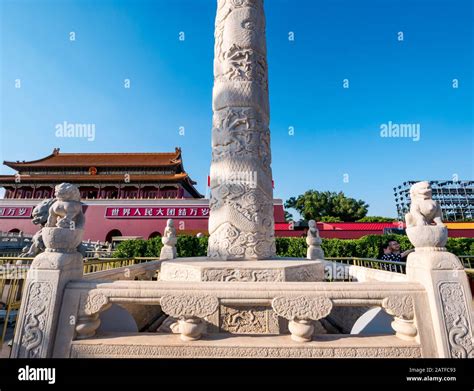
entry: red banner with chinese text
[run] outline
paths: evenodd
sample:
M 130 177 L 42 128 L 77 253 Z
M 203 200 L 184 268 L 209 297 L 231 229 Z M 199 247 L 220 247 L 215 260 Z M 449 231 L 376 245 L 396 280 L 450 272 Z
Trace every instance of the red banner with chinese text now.
M 18 207 L 0 207 L 0 218 L 30 218 L 32 213 L 33 207 L 24 207 L 20 206 Z
M 105 218 L 208 218 L 209 214 L 209 207 L 200 206 L 194 207 L 177 207 L 172 206 L 168 207 L 106 207 Z

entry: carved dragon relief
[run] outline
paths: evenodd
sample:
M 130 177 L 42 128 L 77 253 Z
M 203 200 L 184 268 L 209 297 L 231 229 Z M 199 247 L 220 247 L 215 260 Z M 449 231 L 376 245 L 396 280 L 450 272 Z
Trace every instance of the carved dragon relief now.
M 48 316 L 47 312 L 50 305 L 52 290 L 51 284 L 48 282 L 33 282 L 29 285 L 27 297 L 29 302 L 25 316 L 25 321 L 22 332 L 21 344 L 25 351 L 27 358 L 35 358 L 43 356 L 41 351 L 44 340 L 44 335 L 46 331 Z
M 235 10 L 248 7 L 253 9 L 252 17 L 243 19 L 240 24 L 241 28 L 258 35 L 262 35 L 265 28 L 265 23 L 263 18 L 259 17 L 263 12 L 262 3 L 261 1 L 249 0 L 219 0 L 215 24 L 215 59 L 222 62 L 225 58 L 224 37 L 224 31 L 225 27 L 228 22 L 230 14 Z
M 207 255 L 212 258 L 242 258 L 269 257 L 273 255 L 275 251 L 275 243 L 271 239 L 274 237 L 267 233 L 255 232 L 240 232 L 235 226 L 230 223 L 226 222 L 213 231 L 214 235 L 209 238 L 210 246 L 214 250 Z
M 237 157 L 241 158 L 258 156 L 262 169 L 267 170 L 271 164 L 270 145 L 270 133 L 268 127 L 268 122 L 261 117 L 254 108 L 250 107 L 238 108 L 226 108 L 215 112 L 213 118 L 212 145 L 213 148 L 212 157 L 215 162 L 227 157 Z
M 256 81 L 264 90 L 268 90 L 268 82 L 266 74 L 267 70 L 267 63 L 264 55 L 253 49 L 248 48 L 244 48 L 234 43 L 224 54 L 222 65 L 222 73 L 216 76 L 216 80 L 224 82 L 233 81 Z
M 451 358 L 474 358 L 473 331 L 470 321 L 470 317 L 466 305 L 465 295 L 462 286 L 457 282 L 443 282 L 439 284 L 439 289 L 442 305 L 442 310 L 444 318 L 445 327 L 448 337 Z

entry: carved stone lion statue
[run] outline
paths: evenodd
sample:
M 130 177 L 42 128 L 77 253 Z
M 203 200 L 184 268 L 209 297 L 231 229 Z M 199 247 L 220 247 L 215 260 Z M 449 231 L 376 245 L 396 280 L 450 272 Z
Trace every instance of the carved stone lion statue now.
M 57 199 L 53 198 L 51 199 L 45 199 L 38 204 L 32 211 L 32 223 L 41 226 L 40 230 L 36 232 L 32 239 L 32 244 L 28 247 L 23 248 L 20 257 L 33 257 L 45 250 L 45 246 L 42 239 L 42 229 L 46 223 L 48 219 L 49 210 L 51 206 Z
M 56 200 L 55 198 L 51 198 L 49 199 L 45 199 L 35 206 L 32 212 L 32 223 L 36 225 L 39 225 L 44 226 L 47 221 L 48 217 L 49 209 L 51 206 Z
M 45 227 L 54 227 L 74 229 L 82 229 L 84 224 L 84 216 L 82 210 L 82 205 L 80 201 L 80 193 L 78 188 L 74 185 L 67 183 L 61 183 L 55 187 L 55 192 L 56 200 L 49 209 L 49 216 Z
M 44 251 L 46 247 L 43 240 L 43 227 L 49 227 L 76 228 L 81 229 L 84 224 L 84 217 L 82 211 L 82 205 L 80 202 L 80 193 L 75 185 L 63 183 L 55 187 L 55 192 L 56 198 L 46 199 L 40 202 L 32 211 L 32 220 L 33 224 L 41 226 L 41 229 L 33 236 L 31 246 L 23 248 L 20 257 L 34 257 Z M 86 254 L 86 249 L 81 243 L 77 249 L 84 257 Z
M 428 181 L 423 181 L 413 184 L 410 190 L 411 205 L 410 206 L 410 212 L 405 215 L 407 227 L 423 226 L 430 225 L 445 226 L 441 220 L 442 216 L 441 209 L 438 203 L 432 199 L 432 189 Z

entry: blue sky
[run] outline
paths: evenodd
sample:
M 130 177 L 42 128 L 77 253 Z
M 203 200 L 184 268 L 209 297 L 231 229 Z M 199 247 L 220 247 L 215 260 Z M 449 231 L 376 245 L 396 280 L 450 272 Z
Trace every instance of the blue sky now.
M 473 0 L 267 0 L 266 5 L 273 167 L 276 198 L 288 199 L 309 189 L 339 191 L 370 204 L 369 215 L 395 216 L 396 210 L 392 188 L 407 179 L 474 179 L 473 86 Z M 106 152 L 173 151 L 175 146 L 182 146 L 185 168 L 198 183 L 198 189 L 205 194 L 210 161 L 213 37 L 216 0 L 91 1 L 79 0 L 2 0 L 0 25 L 1 43 L 0 160 L 30 160 L 48 155 L 55 146 L 65 152 Z M 54 125 L 64 122 L 96 124 L 95 141 L 84 138 L 57 138 Z M 420 140 L 380 137 L 380 126 L 389 122 L 420 124 Z M 124 88 L 124 79 L 130 79 L 130 88 Z M 343 88 L 343 79 L 349 79 L 349 88 Z M 12 173 L 8 168 L 2 167 L 0 173 Z M 288 40 L 289 32 L 294 32 L 294 41 Z M 16 79 L 21 79 L 21 88 L 16 88 Z M 453 78 L 458 80 L 458 88 L 453 88 Z M 70 40 L 70 32 L 75 32 L 75 41 Z M 179 39 L 180 32 L 185 32 L 184 41 Z

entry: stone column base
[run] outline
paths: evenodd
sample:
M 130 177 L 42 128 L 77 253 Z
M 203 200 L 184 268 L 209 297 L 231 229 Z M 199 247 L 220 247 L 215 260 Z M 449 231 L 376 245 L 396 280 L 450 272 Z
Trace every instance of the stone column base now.
M 215 260 L 205 257 L 196 257 L 194 258 L 181 258 L 177 261 L 170 261 L 162 263 L 160 275 L 160 280 L 165 281 L 187 281 L 202 282 L 211 281 L 218 282 L 299 282 L 322 281 L 324 278 L 324 265 L 322 261 L 312 261 L 296 258 L 283 258 L 271 260 L 245 261 L 221 261 Z

